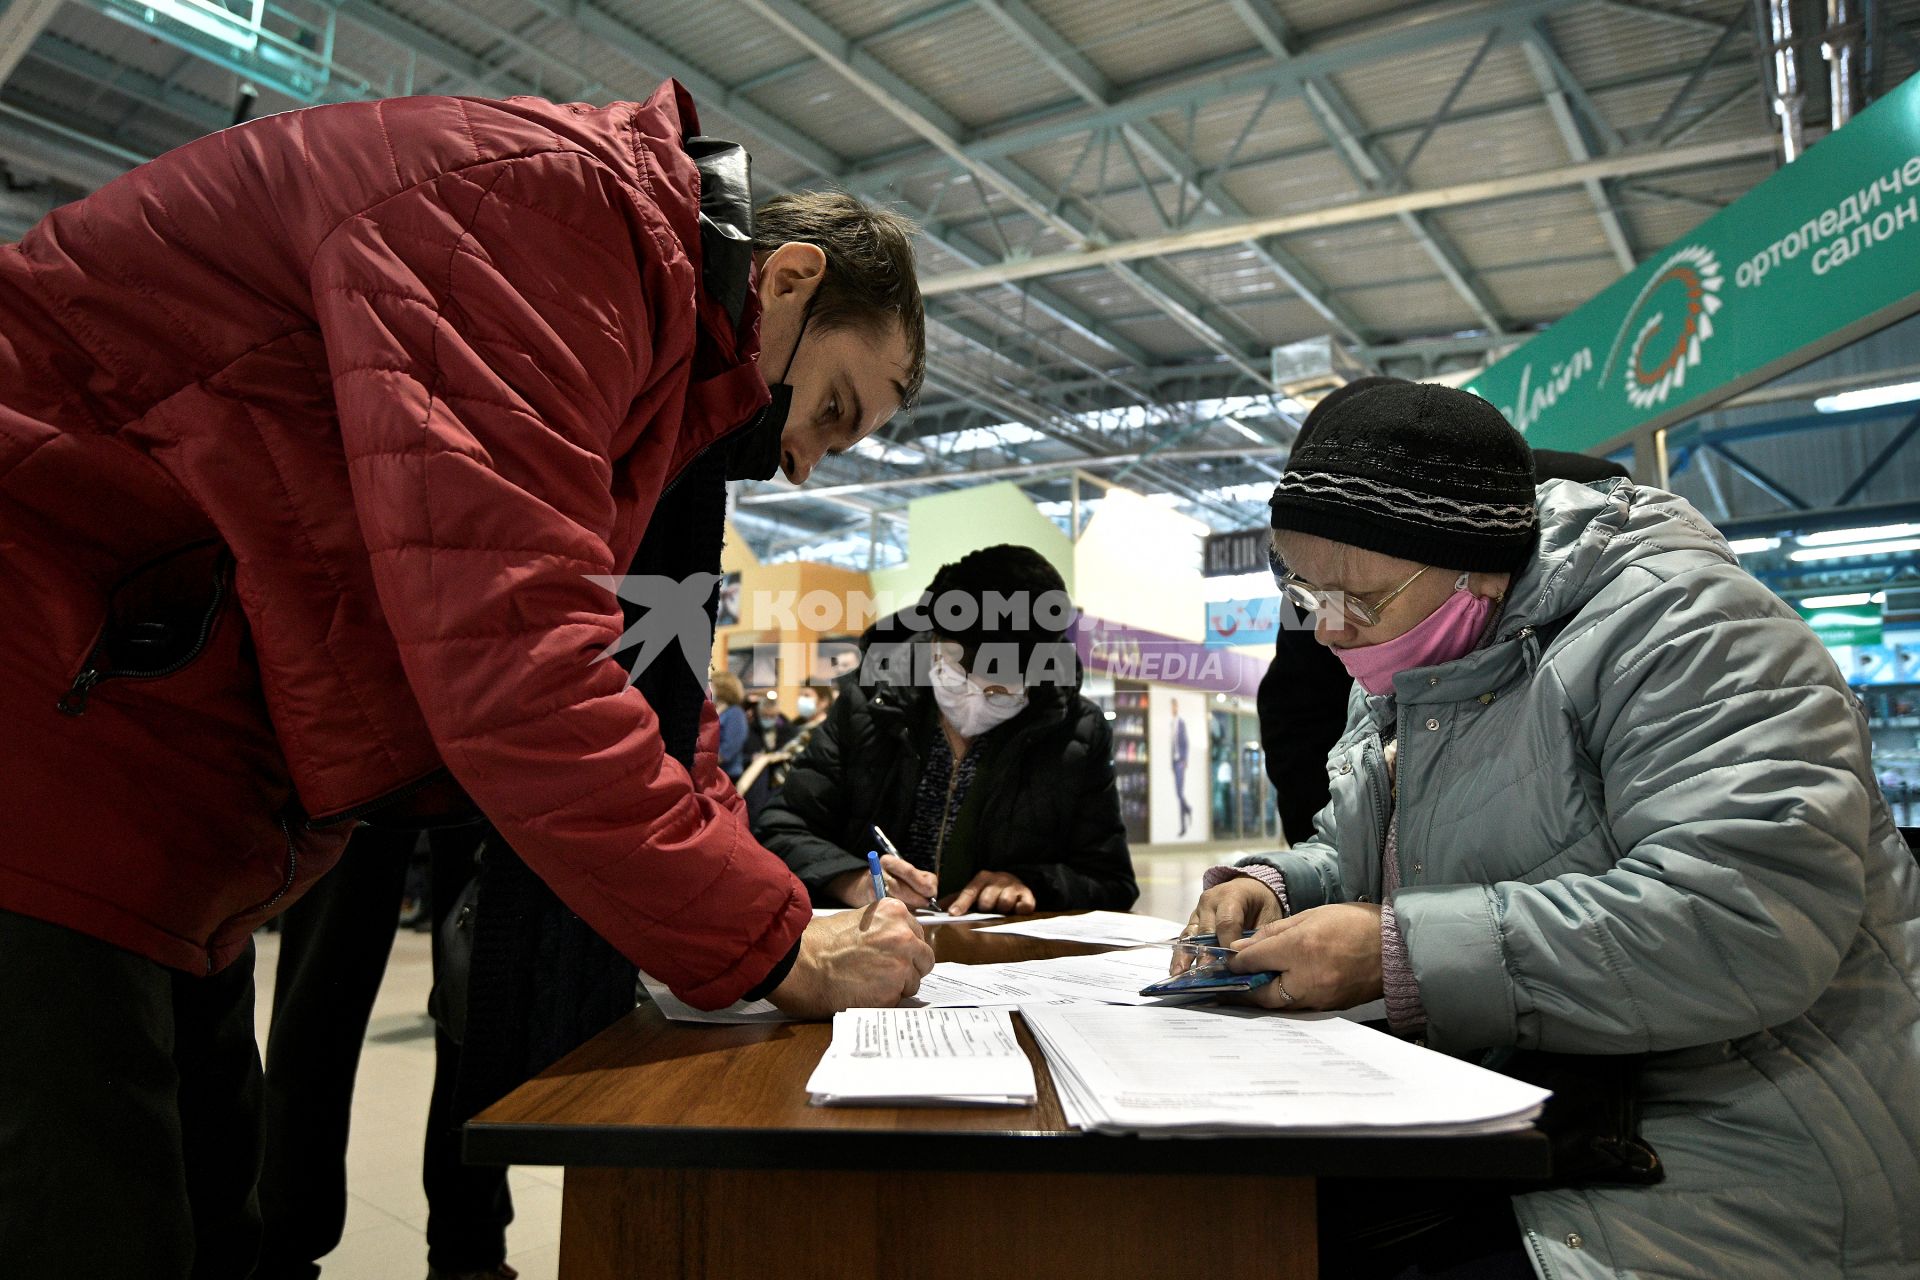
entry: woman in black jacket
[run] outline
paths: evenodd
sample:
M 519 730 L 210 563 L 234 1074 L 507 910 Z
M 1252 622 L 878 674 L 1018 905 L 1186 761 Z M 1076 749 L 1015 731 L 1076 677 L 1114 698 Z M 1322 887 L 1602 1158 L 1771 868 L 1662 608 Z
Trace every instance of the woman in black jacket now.
M 890 893 L 917 907 L 935 900 L 952 912 L 1130 908 L 1138 894 L 1120 814 L 1106 714 L 1077 692 L 1077 666 L 1065 633 L 1071 613 L 1058 572 L 1029 548 L 1005 545 L 978 551 L 942 569 L 920 605 L 904 614 L 907 639 L 871 649 L 860 673 L 841 679 L 841 694 L 753 828 L 757 839 L 786 860 L 820 906 L 861 905 L 873 897 L 865 852 L 886 847 L 874 835 L 876 825 L 897 845 L 901 856 L 884 858 Z M 986 603 L 1023 599 L 1027 607 L 989 618 Z

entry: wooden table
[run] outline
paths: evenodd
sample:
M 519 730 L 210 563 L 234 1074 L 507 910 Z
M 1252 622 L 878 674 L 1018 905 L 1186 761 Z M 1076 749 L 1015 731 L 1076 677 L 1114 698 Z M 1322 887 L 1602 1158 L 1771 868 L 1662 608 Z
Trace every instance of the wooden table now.
M 960 1280 L 1010 1272 L 989 1260 L 1018 1258 L 1020 1274 L 1059 1280 L 1219 1273 L 1291 1279 L 1316 1276 L 1314 1184 L 1317 1178 L 1355 1176 L 1498 1178 L 1538 1176 L 1546 1171 L 1546 1141 L 1537 1133 L 1470 1138 L 1272 1136 L 1194 1139 L 1116 1137 L 1068 1129 L 1041 1054 L 1023 1025 L 1018 1033 L 1035 1066 L 1039 1097 L 1032 1108 L 815 1108 L 803 1087 L 831 1039 L 825 1023 L 742 1026 L 675 1025 L 645 1005 L 472 1120 L 466 1130 L 466 1156 L 477 1163 L 565 1165 L 560 1274 L 563 1280 L 733 1280 L 906 1280 Z M 938 959 L 972 964 L 1024 960 L 1106 949 L 1001 935 L 953 924 L 930 930 Z

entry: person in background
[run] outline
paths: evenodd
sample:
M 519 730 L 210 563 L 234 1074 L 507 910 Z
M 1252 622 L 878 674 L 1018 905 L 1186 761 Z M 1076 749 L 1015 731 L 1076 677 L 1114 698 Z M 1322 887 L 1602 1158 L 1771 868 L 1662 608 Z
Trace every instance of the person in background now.
M 748 758 L 772 747 L 773 724 L 766 710 L 765 694 L 758 692 L 748 693 L 744 706 L 747 715 L 750 738 L 748 749 Z
M 888 660 L 863 662 L 862 673 L 842 678 L 841 693 L 755 826 L 756 837 L 787 860 L 819 906 L 863 905 L 874 897 L 864 854 L 878 847 L 873 828 L 884 830 L 903 855 L 882 859 L 890 891 L 912 906 L 1014 913 L 1070 909 L 1128 910 L 1138 895 L 1119 807 L 1109 726 L 1103 712 L 1078 692 L 1078 669 L 1066 631 L 1072 612 L 1058 571 L 1030 548 L 1002 544 L 972 553 L 940 569 L 929 590 L 915 641 L 887 646 Z M 1026 620 L 984 617 L 989 595 L 1028 601 Z M 970 625 L 939 625 L 942 617 L 976 619 Z
M 767 689 L 762 696 L 761 702 L 763 727 L 766 735 L 766 750 L 777 750 L 791 738 L 790 726 L 792 722 L 780 707 L 777 689 Z
M 824 721 L 836 697 L 833 685 L 816 685 L 805 686 L 796 697 L 796 734 L 816 728 Z
M 1314 840 L 1210 872 L 1190 925 L 1239 946 L 1229 968 L 1279 975 L 1251 996 L 1262 1007 L 1326 1011 L 1384 998 L 1392 1028 L 1436 1050 L 1601 1086 L 1561 1124 L 1583 1141 L 1557 1153 L 1553 1180 L 1518 1196 L 1449 1182 L 1322 1183 L 1322 1271 L 1329 1276 L 1911 1277 L 1920 1268 L 1920 874 L 1873 779 L 1867 724 L 1827 650 L 1791 608 L 1743 569 L 1723 538 L 1681 497 L 1624 481 L 1539 484 L 1526 443 L 1491 404 L 1445 386 L 1375 386 L 1336 405 L 1292 456 L 1271 501 L 1277 577 L 1362 692 L 1329 761 L 1333 795 Z
M 1283 833 L 1291 844 L 1312 838 L 1315 816 L 1326 806 L 1330 793 L 1326 758 L 1345 727 L 1353 680 L 1327 647 L 1317 642 L 1311 621 L 1283 602 L 1275 655 L 1258 688 L 1256 701 L 1266 770 L 1273 785 Z M 1532 450 L 1536 482 L 1563 478 L 1583 483 L 1628 476 L 1626 470 L 1613 462 L 1562 451 Z M 1381 385 L 1406 384 L 1404 379 L 1370 375 L 1346 383 L 1325 395 L 1307 415 L 1293 447 L 1304 446 L 1327 414 L 1348 397 Z
M 742 705 L 745 700 L 744 688 L 739 678 L 728 671 L 713 674 L 710 682 L 713 700 L 718 710 L 718 737 L 717 756 L 719 764 L 730 780 L 737 783 L 747 764 L 751 731 L 749 719 Z
M 320 1260 L 340 1245 L 348 1207 L 347 1150 L 356 1076 L 370 1017 L 394 945 L 396 912 L 418 833 L 361 826 L 354 834 L 339 866 L 282 916 L 280 947 L 264 1065 L 264 1158 L 258 1184 L 264 1236 L 253 1280 L 317 1280 Z M 461 1153 L 463 1119 L 452 1107 L 460 1066 L 460 1047 L 437 1018 L 434 1030 L 434 1083 L 426 1115 L 421 1170 L 427 1201 L 428 1280 L 513 1280 L 506 1262 L 506 1228 L 514 1216 L 505 1167 L 465 1164 Z M 483 823 L 426 832 L 430 870 L 431 959 L 436 983 L 446 974 L 442 927 L 474 873 L 476 848 L 486 831 Z

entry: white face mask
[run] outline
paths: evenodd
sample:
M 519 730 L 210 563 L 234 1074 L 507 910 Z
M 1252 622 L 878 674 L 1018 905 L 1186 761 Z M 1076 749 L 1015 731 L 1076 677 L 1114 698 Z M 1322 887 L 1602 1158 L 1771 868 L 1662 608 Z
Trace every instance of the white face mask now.
M 1027 707 L 1029 699 L 1026 690 L 990 692 L 943 654 L 936 654 L 931 662 L 930 675 L 934 695 L 943 715 L 957 733 L 970 740 L 986 733 L 1017 716 Z
M 812 719 L 817 709 L 817 705 L 815 699 L 809 696 L 800 696 L 796 702 L 796 711 L 800 720 Z

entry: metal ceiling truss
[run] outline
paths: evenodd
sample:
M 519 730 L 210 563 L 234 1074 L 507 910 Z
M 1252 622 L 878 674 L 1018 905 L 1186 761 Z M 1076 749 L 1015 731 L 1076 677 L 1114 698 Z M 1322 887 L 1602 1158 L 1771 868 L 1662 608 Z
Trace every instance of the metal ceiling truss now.
M 1023 0 L 976 0 L 977 4 L 1031 50 L 1067 86 L 1094 107 L 1110 107 L 1119 95 L 1114 85 Z M 1120 126 L 1128 154 L 1139 167 L 1136 148 L 1174 180 L 1179 190 L 1181 223 L 1204 208 L 1231 218 L 1245 218 L 1250 212 L 1226 191 L 1219 180 L 1230 166 L 1231 157 L 1208 182 L 1186 149 L 1179 148 L 1157 123 L 1143 120 Z M 1334 302 L 1298 261 L 1254 239 L 1245 243 L 1254 258 L 1325 319 L 1341 337 L 1356 346 L 1366 341 L 1359 318 Z M 1250 117 L 1242 142 L 1273 95 L 1268 93 Z M 1169 229 L 1177 220 L 1165 214 L 1155 195 L 1154 206 Z M 1149 194 L 1153 196 L 1153 181 L 1140 174 Z
M 334 58 L 337 12 L 326 5 L 314 5 L 318 15 L 298 14 L 265 0 L 257 0 L 249 12 L 235 12 L 219 4 L 182 0 L 166 9 L 137 0 L 74 0 L 82 6 L 304 104 L 413 93 L 415 62 L 383 75 L 349 67 Z
M 13 0 L 0 11 L 0 83 L 4 83 L 28 52 L 35 41 L 45 30 L 60 7 L 62 0 Z
M 1889 421 L 1889 409 L 1879 407 L 1832 413 L 1802 414 L 1757 422 L 1704 428 L 1669 435 L 1673 458 L 1668 477 L 1675 479 L 1697 465 L 1724 519 L 1733 515 L 1711 461 L 1715 460 L 1792 512 L 1815 510 L 1815 506 L 1731 448 L 1746 441 L 1840 429 L 1855 429 Z M 1875 478 L 1920 434 L 1920 412 L 1912 415 L 1847 483 L 1838 497 L 1819 510 L 1841 510 L 1855 503 Z
M 1376 197 L 1408 192 L 1404 171 L 1381 150 L 1381 139 L 1416 127 L 1369 132 L 1330 78 L 1342 70 L 1453 41 L 1478 40 L 1475 53 L 1414 142 L 1409 161 L 1438 127 L 1520 103 L 1453 114 L 1453 106 L 1489 51 L 1502 40 L 1520 39 L 1573 160 L 1613 156 L 1622 144 L 1560 61 L 1541 20 L 1590 0 L 1518 0 L 1464 15 L 1442 0 L 1321 33 L 1299 48 L 1269 0 L 1227 0 L 1264 49 L 1135 85 L 1115 86 L 1023 0 L 949 0 L 855 41 L 846 39 L 799 0 L 737 0 L 798 42 L 808 55 L 734 86 L 710 77 L 591 0 L 529 0 L 535 14 L 510 29 L 452 0 L 427 0 L 485 31 L 494 44 L 477 55 L 373 0 L 337 0 L 324 21 L 340 16 L 449 71 L 431 90 L 599 94 L 609 87 L 540 42 L 557 29 L 586 35 L 649 74 L 679 76 L 707 112 L 728 115 L 821 178 L 876 196 L 909 175 L 936 171 L 975 182 L 986 216 L 934 218 L 947 186 L 918 214 L 928 239 L 976 273 L 1024 256 L 1043 227 L 1079 246 L 1104 245 L 1127 234 L 1097 208 L 1101 200 L 1144 190 L 1170 233 L 1192 226 L 1201 212 L 1230 223 L 1255 221 L 1224 186 L 1245 144 L 1272 101 L 1300 95 L 1335 151 Z M 1165 365 L 1029 273 L 979 281 L 953 300 L 929 297 L 929 319 L 977 355 L 973 361 L 940 360 L 928 384 L 949 399 L 902 418 L 890 434 L 936 460 L 943 471 L 906 473 L 879 459 L 835 459 L 826 470 L 862 467 L 868 490 L 931 491 L 997 474 L 1053 486 L 1071 468 L 1122 469 L 1184 497 L 1209 517 L 1243 522 L 1246 511 L 1208 497 L 1209 483 L 1187 468 L 1283 457 L 1293 424 L 1277 414 L 1248 420 L 1275 442 L 1221 450 L 1180 445 L 1209 428 L 1171 406 L 1122 426 L 1094 430 L 1079 415 L 1178 391 L 1184 401 L 1271 391 L 1259 334 L 1156 257 L 1186 250 L 1174 245 L 1096 262 L 1218 355 L 1197 365 Z M 987 12 L 1055 73 L 1073 97 L 978 131 L 970 129 L 875 58 L 866 46 L 972 9 Z M 1277 242 L 1284 232 L 1253 228 L 1239 244 L 1375 367 L 1435 369 L 1513 342 L 1455 250 L 1436 235 L 1423 207 L 1392 210 L 1490 332 L 1478 338 L 1378 345 L 1353 313 Z M 856 163 L 752 102 L 751 92 L 823 63 L 921 136 L 922 145 Z M 38 30 L 32 54 L 102 87 L 146 101 L 198 128 L 224 128 L 232 113 L 161 76 L 120 65 Z M 1069 460 L 1020 455 L 1004 466 L 966 466 L 914 443 L 938 432 L 1012 419 L 1085 454 Z M 90 188 L 95 170 L 124 169 L 132 153 L 0 103 L 0 153 L 87 143 L 61 180 Z M 1243 94 L 1259 99 L 1226 157 L 1208 171 L 1152 117 Z M 1099 151 L 1104 173 L 1091 202 L 1043 182 L 1014 159 L 1022 151 L 1077 133 L 1086 138 L 1074 175 Z M 861 480 L 800 493 L 758 490 L 746 502 L 802 502 L 794 511 L 840 509 L 870 523 L 902 516 L 858 500 Z M 1618 2 L 1611 7 L 1697 25 L 1719 37 L 1661 116 L 1666 128 L 1720 59 L 1734 27 Z M 361 78 L 331 76 L 305 89 L 246 72 L 304 102 L 394 91 Z M 1018 299 L 1018 317 L 998 308 L 990 325 L 966 314 L 989 284 Z M 1624 263 L 1632 254 L 1603 178 L 1581 179 L 1620 232 L 1608 242 Z M 1003 234 L 1005 213 L 985 200 L 987 189 L 1024 217 L 1025 241 Z M 1110 157 L 1129 164 L 1140 184 L 1107 186 L 1104 170 Z M 1115 356 L 1127 366 L 1107 368 L 1072 349 L 1068 335 Z M 802 542 L 849 536 L 856 528 L 824 520 Z M 0 57 L 7 53 L 6 22 L 37 1 L 17 0 L 0 14 Z M 1733 103 L 1717 101 L 1676 132 L 1681 137 Z M 1027 308 L 1065 330 L 1052 336 L 1028 323 Z M 109 14 L 131 0 L 81 0 Z M 191 54 L 240 71 L 231 60 L 194 47 Z M 1043 363 L 1072 377 L 1032 377 Z M 1691 198 L 1643 186 L 1649 198 Z
M 1380 148 L 1364 141 L 1368 130 L 1328 74 L 1305 76 L 1299 89 L 1310 113 L 1333 143 L 1337 155 L 1367 190 L 1385 195 L 1408 189 L 1407 176 Z M 1403 228 L 1426 253 L 1485 329 L 1498 335 L 1506 330 L 1490 301 L 1469 278 L 1465 260 L 1422 211 L 1406 211 L 1395 215 Z M 1229 0 L 1230 4 L 1259 41 L 1285 66 L 1297 60 L 1296 42 L 1280 14 L 1268 0 Z
M 988 268 L 946 273 L 921 279 L 924 294 L 940 296 L 1010 280 L 1025 280 L 1151 257 L 1232 246 L 1253 235 L 1283 235 L 1397 217 L 1400 213 L 1491 202 L 1578 186 L 1590 178 L 1611 179 L 1748 161 L 1771 155 L 1778 142 L 1768 135 L 1754 135 L 1678 148 L 1626 153 L 1563 167 L 1362 198 L 1305 211 L 1186 228 L 1179 231 L 1003 262 Z
M 860 163 L 842 179 L 857 190 L 879 191 L 902 179 L 1018 154 L 1060 139 L 1244 96 L 1255 97 L 1272 87 L 1279 96 L 1299 96 L 1307 80 L 1458 41 L 1483 39 L 1488 32 L 1591 2 L 1587 0 L 1511 0 L 1463 14 L 1449 1 L 1401 6 L 1393 13 L 1317 34 L 1314 44 L 1280 63 L 1264 54 L 1232 57 L 1236 69 L 1186 68 L 1175 74 L 1124 88 L 1107 108 L 1090 109 L 1078 101 L 1040 108 L 975 132 L 958 144 L 958 157 L 920 146 Z M 1417 23 L 1407 19 L 1431 11 L 1442 14 Z
M 1547 107 L 1572 161 L 1580 164 L 1601 155 L 1617 153 L 1623 146 L 1622 138 L 1605 119 L 1565 65 L 1555 49 L 1544 22 L 1535 21 L 1522 39 L 1521 48 L 1532 73 L 1541 87 Z M 1582 184 L 1593 204 L 1604 235 L 1623 273 L 1632 271 L 1639 263 L 1611 193 L 1599 179 L 1590 179 Z
M 1436 112 L 1420 121 L 1381 126 L 1362 136 L 1362 142 L 1377 148 L 1396 138 L 1414 135 L 1414 141 L 1399 167 L 1407 168 L 1440 125 L 1469 123 L 1541 107 L 1539 93 L 1501 99 L 1456 110 L 1449 106 L 1491 49 L 1513 38 L 1503 26 L 1489 32 Z M 1321 141 L 1305 145 L 1293 145 L 1253 155 L 1234 153 L 1235 167 L 1250 168 L 1322 155 L 1334 149 L 1334 144 L 1323 135 Z M 1673 81 L 1679 73 L 1671 67 L 1648 72 L 1640 72 L 1588 86 L 1589 94 L 1643 90 Z M 1732 68 L 1751 70 L 1752 54 L 1743 51 L 1719 56 L 1695 67 L 1703 73 Z M 958 215 L 947 224 L 956 232 L 973 231 L 978 220 Z M 1109 199 L 1141 194 L 1141 187 L 1113 186 L 1104 191 Z M 1248 114 L 1249 125 L 1255 123 L 1270 99 L 1264 94 Z M 1209 192 L 1221 182 L 1223 176 L 1216 168 L 1205 181 Z M 1708 120 L 1693 120 L 1678 128 L 1683 135 L 1694 131 Z M 943 157 L 932 156 L 933 171 L 950 174 Z M 1733 95 L 1735 99 L 1755 91 L 1757 86 L 1749 80 Z M 1715 118 L 1726 109 L 1719 100 L 1707 110 Z M 1100 130 L 1088 135 L 1097 140 Z
M 992 187 L 1017 208 L 1081 244 L 1101 235 L 1097 222 L 1083 223 L 1053 204 L 1053 192 L 1042 181 L 1008 157 L 996 163 L 969 161 L 960 149 L 964 126 L 952 115 L 869 53 L 853 44 L 797 0 L 737 0 L 762 17 L 893 116 L 962 166 L 977 181 Z M 1230 336 L 1221 325 L 1221 313 L 1177 275 L 1157 263 L 1115 264 L 1107 269 L 1167 313 L 1173 321 L 1260 381 L 1266 376 L 1256 364 L 1264 355 Z

